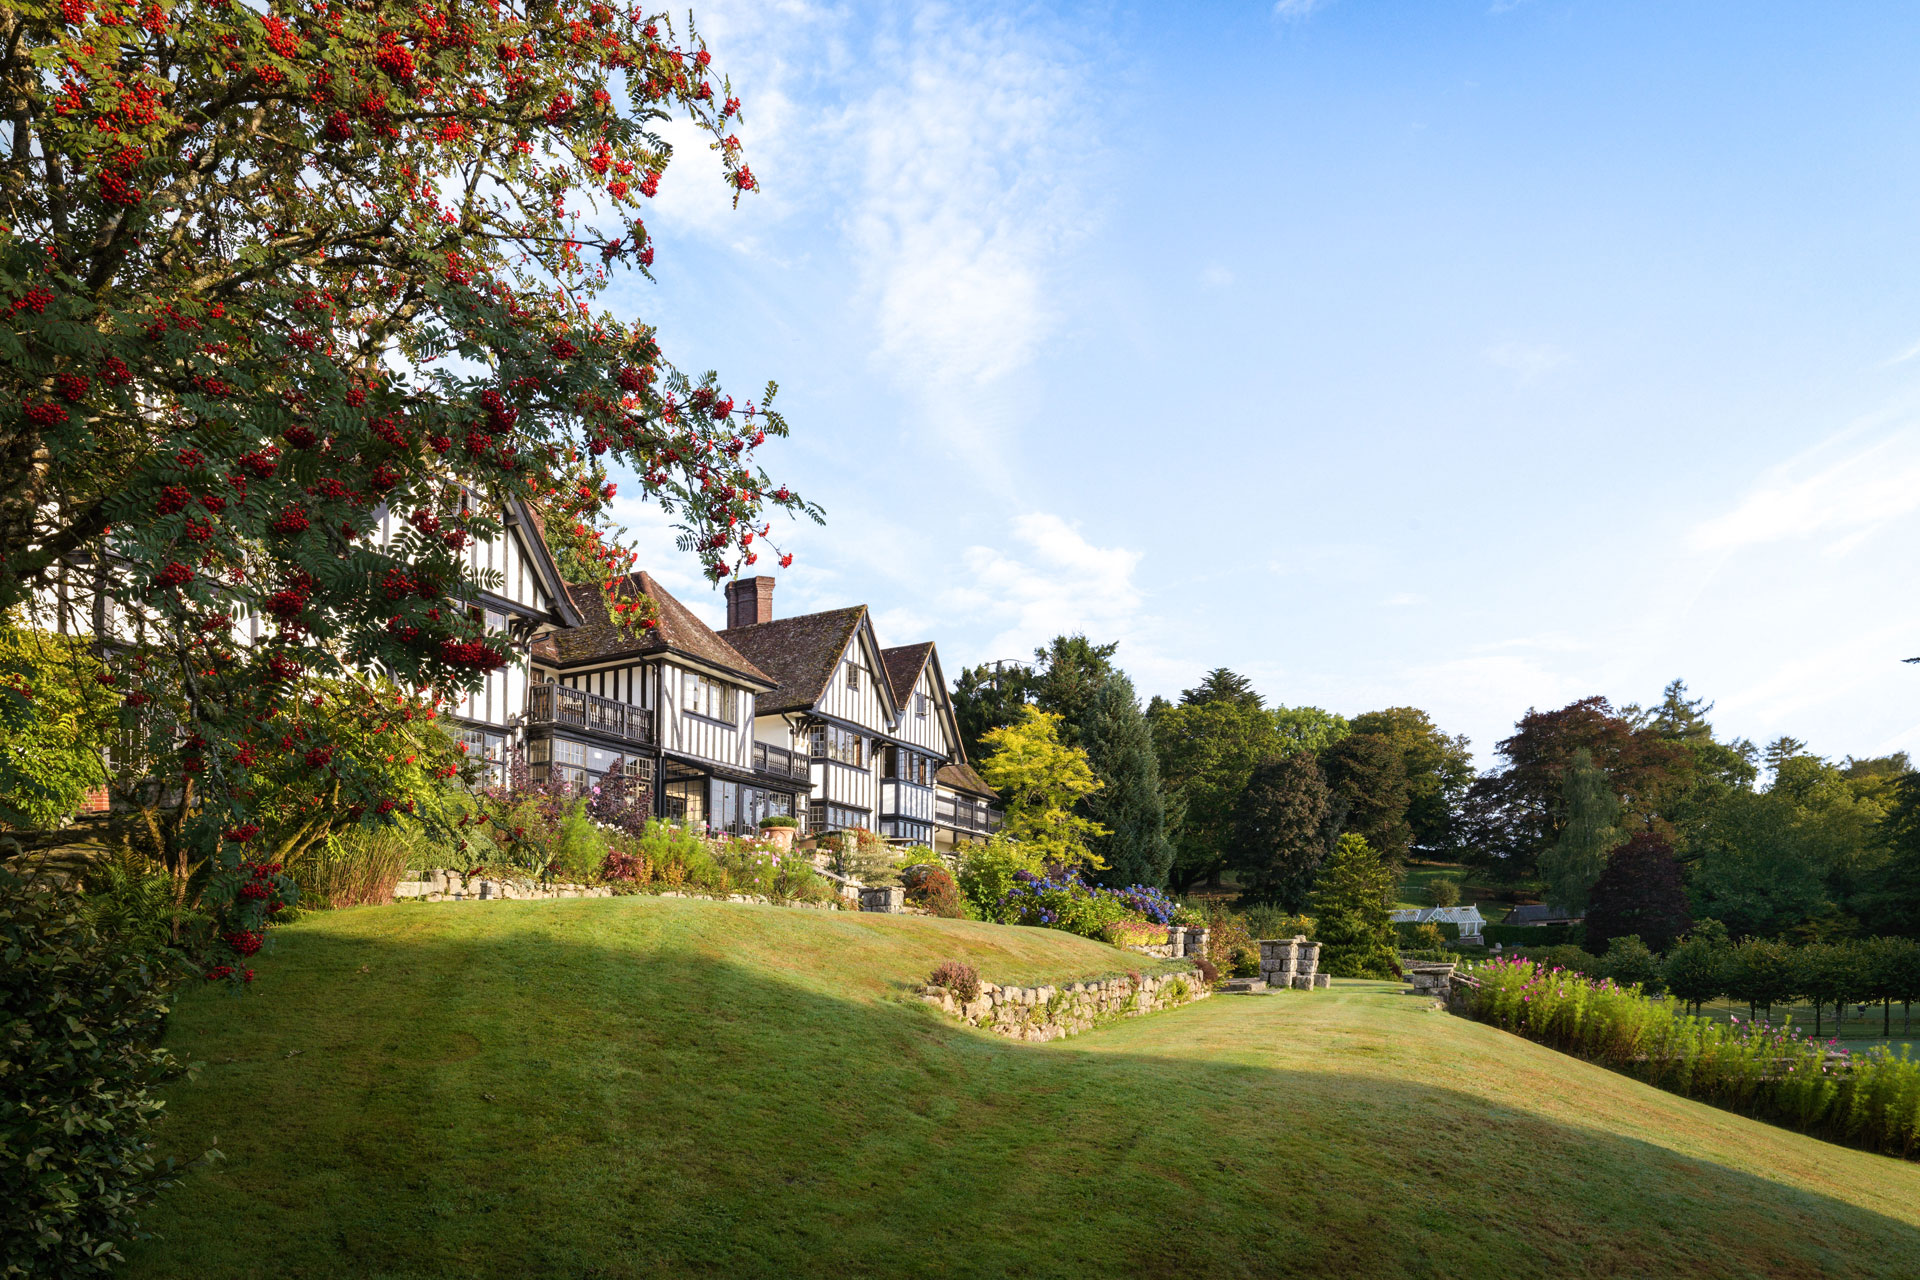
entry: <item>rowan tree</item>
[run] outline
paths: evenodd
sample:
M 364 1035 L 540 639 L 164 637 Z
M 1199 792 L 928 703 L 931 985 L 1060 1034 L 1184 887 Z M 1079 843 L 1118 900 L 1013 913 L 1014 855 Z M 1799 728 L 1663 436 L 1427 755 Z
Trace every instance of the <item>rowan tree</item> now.
M 672 154 L 658 127 L 677 115 L 707 135 L 734 197 L 757 186 L 731 130 L 740 108 L 696 34 L 638 10 L 595 2 L 271 0 L 255 8 L 206 0 L 64 0 L 0 10 L 0 79 L 8 104 L 0 197 L 0 614 L 37 599 L 63 572 L 103 591 L 114 643 L 101 651 L 123 703 L 117 730 L 142 745 L 144 776 L 119 778 L 124 798 L 182 859 L 210 858 L 220 870 L 209 893 L 227 937 L 253 938 L 262 924 L 262 788 L 269 772 L 301 767 L 357 821 L 393 798 L 391 777 L 341 768 L 335 742 L 316 740 L 311 698 L 379 698 L 356 674 L 376 668 L 427 702 L 470 689 L 508 660 L 506 643 L 463 603 L 499 582 L 468 554 L 522 501 L 590 523 L 615 493 L 580 472 L 619 461 L 672 516 L 713 580 L 771 553 L 768 508 L 819 515 L 754 465 L 754 450 L 787 427 L 766 405 L 675 370 L 648 324 L 592 307 L 618 271 L 648 269 L 656 249 L 642 217 Z M 644 626 L 645 603 L 626 596 L 628 554 L 604 543 L 604 586 L 617 617 Z

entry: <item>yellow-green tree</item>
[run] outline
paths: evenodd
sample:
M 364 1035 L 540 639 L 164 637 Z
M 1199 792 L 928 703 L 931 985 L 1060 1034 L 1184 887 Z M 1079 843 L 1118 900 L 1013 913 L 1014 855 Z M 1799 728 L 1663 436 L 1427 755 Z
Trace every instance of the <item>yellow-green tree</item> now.
M 1083 750 L 1063 743 L 1059 735 L 1061 717 L 1029 705 L 1022 707 L 1015 723 L 987 732 L 981 740 L 987 754 L 980 767 L 981 775 L 1006 799 L 1005 834 L 1034 850 L 1044 862 L 1098 871 L 1105 866 L 1087 842 L 1109 834 L 1105 826 L 1074 814 L 1075 803 L 1103 787 Z
M 0 623 L 0 828 L 60 828 L 72 817 L 90 791 L 107 783 L 104 751 L 120 697 L 99 679 L 104 670 L 76 638 Z

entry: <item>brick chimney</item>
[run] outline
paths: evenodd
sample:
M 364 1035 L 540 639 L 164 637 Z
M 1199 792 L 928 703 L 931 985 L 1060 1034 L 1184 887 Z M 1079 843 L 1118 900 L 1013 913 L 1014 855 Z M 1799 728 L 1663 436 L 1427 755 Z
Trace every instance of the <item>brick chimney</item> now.
M 770 576 L 734 579 L 727 586 L 727 630 L 773 621 L 772 601 L 775 579 Z

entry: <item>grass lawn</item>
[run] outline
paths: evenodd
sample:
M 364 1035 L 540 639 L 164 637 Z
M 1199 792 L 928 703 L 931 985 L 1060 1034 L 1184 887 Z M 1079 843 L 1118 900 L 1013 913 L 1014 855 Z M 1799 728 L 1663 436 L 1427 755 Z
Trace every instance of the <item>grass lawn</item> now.
M 1449 878 L 1457 882 L 1461 888 L 1460 905 L 1478 905 L 1483 916 L 1491 922 L 1503 917 L 1509 908 L 1505 901 L 1498 900 L 1503 892 L 1498 886 L 1477 881 L 1478 870 L 1461 864 L 1416 861 L 1407 864 L 1395 906 L 1398 910 L 1433 906 L 1426 887 L 1434 878 Z
M 180 1001 L 170 1042 L 209 1067 L 171 1090 L 170 1143 L 187 1153 L 218 1139 L 226 1161 L 194 1176 L 148 1217 L 164 1238 L 133 1251 L 126 1275 L 149 1277 L 1023 1276 L 1229 1277 L 1920 1276 L 1920 1167 L 1827 1144 L 1691 1103 L 1442 1011 L 1382 983 L 1337 983 L 1331 992 L 1221 998 L 1044 1046 L 1019 1045 L 964 1028 L 905 998 L 906 987 L 947 956 L 968 956 L 990 981 L 1068 980 L 1124 969 L 1132 957 L 1052 931 L 646 898 L 380 907 L 313 915 L 280 933 L 249 998 L 201 988 Z

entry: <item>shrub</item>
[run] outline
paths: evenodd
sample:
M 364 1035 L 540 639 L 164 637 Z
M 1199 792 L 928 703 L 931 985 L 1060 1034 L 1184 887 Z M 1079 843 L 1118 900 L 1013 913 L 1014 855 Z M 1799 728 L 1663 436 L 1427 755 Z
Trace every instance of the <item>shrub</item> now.
M 158 1193 L 179 1181 L 172 1162 L 156 1167 L 149 1135 L 164 1106 L 150 1091 L 184 1069 L 159 1043 L 168 1011 L 166 970 L 155 953 L 102 935 L 87 922 L 72 895 L 34 890 L 16 876 L 0 870 L 0 1205 L 0 1253 L 10 1274 L 78 1275 L 104 1273 L 126 1243 L 143 1237 L 137 1218 Z
M 329 909 L 393 902 L 395 888 L 408 866 L 413 847 L 408 831 L 396 825 L 376 827 L 356 826 L 332 833 L 294 854 L 285 869 L 297 887 L 301 907 Z
M 1181 907 L 1161 889 L 1138 884 L 1111 891 L 1134 912 L 1149 921 L 1163 925 L 1175 923 Z
M 860 828 L 850 828 L 821 836 L 817 846 L 828 856 L 830 868 L 837 874 L 854 879 L 869 887 L 884 887 L 899 883 L 898 860 L 894 850 L 876 833 Z
M 1067 869 L 1044 875 L 1019 870 L 1002 908 L 1014 923 L 1050 927 L 1092 938 L 1103 937 L 1106 927 L 1133 918 L 1129 906 L 1111 891 L 1086 884 L 1077 870 Z
M 1233 957 L 1236 950 L 1243 948 L 1253 949 L 1257 955 L 1254 936 L 1248 928 L 1246 917 L 1221 904 L 1211 904 L 1205 925 L 1208 930 L 1206 957 L 1217 969 L 1231 972 L 1233 968 Z
M 958 888 L 952 876 L 944 866 L 936 863 L 922 863 L 907 868 L 900 874 L 907 902 L 942 918 L 958 919 L 963 915 Z
M 1168 933 L 1164 926 L 1141 920 L 1122 920 L 1107 925 L 1101 932 L 1100 937 L 1111 945 L 1118 947 L 1151 946 L 1165 945 Z
M 1439 924 L 1430 921 L 1413 926 L 1408 939 L 1415 948 L 1428 950 L 1443 949 L 1448 939 Z
M 1230 955 L 1230 965 L 1228 972 L 1237 977 L 1251 977 L 1259 974 L 1259 950 L 1255 945 L 1235 946 Z
M 1662 991 L 1663 971 L 1659 960 L 1636 935 L 1613 937 L 1606 953 L 1600 962 L 1598 976 L 1610 979 L 1619 986 L 1640 986 L 1652 994 Z
M 937 967 L 930 976 L 929 984 L 947 989 L 958 1000 L 967 1003 L 977 999 L 981 992 L 981 982 L 977 971 L 971 966 L 956 960 L 948 960 Z
M 1012 917 L 1008 903 L 1016 872 L 1039 872 L 1041 868 L 1033 851 L 1002 836 L 996 836 L 987 842 L 971 844 L 962 851 L 959 861 L 958 885 L 962 893 L 981 919 L 999 923 L 1011 922 Z
M 762 830 L 777 828 L 797 828 L 799 823 L 794 817 L 782 815 L 776 815 L 765 818 L 760 821 L 759 826 Z
M 624 852 L 616 848 L 609 851 L 599 870 L 599 879 L 610 883 L 644 885 L 652 879 L 652 863 L 645 855 Z
M 162 865 L 123 845 L 119 850 L 86 866 L 78 907 L 89 925 L 101 934 L 130 947 L 152 951 L 178 947 L 193 953 L 203 947 L 210 933 L 211 918 L 189 898 L 189 879 L 174 877 Z
M 1168 999 L 1175 1002 L 1187 1000 L 1191 993 L 1191 989 L 1185 979 L 1176 977 L 1165 988 Z
M 1220 970 L 1205 957 L 1197 957 L 1192 960 L 1194 967 L 1208 986 L 1216 985 L 1220 980 Z
M 1460 885 L 1456 880 L 1445 877 L 1435 877 L 1426 884 L 1426 892 L 1430 905 L 1437 907 L 1449 907 L 1457 905 L 1460 899 Z
M 1243 916 L 1250 935 L 1253 939 L 1290 939 L 1297 936 L 1303 936 L 1311 940 L 1315 937 L 1315 922 L 1309 915 L 1290 913 L 1274 906 L 1258 905 L 1247 909 Z

